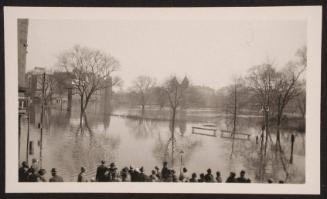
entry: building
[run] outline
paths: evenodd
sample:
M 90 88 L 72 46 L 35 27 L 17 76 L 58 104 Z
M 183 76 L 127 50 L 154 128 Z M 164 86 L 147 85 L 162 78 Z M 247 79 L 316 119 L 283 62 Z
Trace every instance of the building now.
M 27 86 L 25 77 L 26 69 L 26 63 L 27 47 L 28 23 L 28 19 L 18 19 L 17 21 L 17 25 L 18 53 L 18 79 L 19 105 L 19 113 L 23 113 L 27 106 L 28 102 L 27 98 L 26 97 Z

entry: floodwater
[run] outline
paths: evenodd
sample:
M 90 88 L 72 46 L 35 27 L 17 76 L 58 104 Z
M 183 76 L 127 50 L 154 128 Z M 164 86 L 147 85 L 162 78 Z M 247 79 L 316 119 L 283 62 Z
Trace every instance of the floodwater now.
M 246 174 L 253 182 L 266 182 L 269 177 L 275 180 L 286 180 L 286 183 L 305 183 L 305 133 L 282 131 L 281 140 L 282 152 L 277 152 L 271 143 L 267 148 L 267 154 L 268 160 L 263 163 L 260 154 L 260 141 L 256 144 L 256 137 L 260 132 L 260 117 L 239 117 L 240 132 L 250 134 L 249 139 L 235 139 L 233 144 L 233 139 L 221 137 L 221 130 L 227 129 L 226 120 L 217 113 L 211 110 L 200 111 L 190 110 L 183 112 L 184 117 L 176 122 L 174 136 L 176 141 L 172 142 L 172 130 L 169 120 L 165 120 L 159 117 L 152 117 L 152 115 L 160 116 L 161 110 L 151 110 L 146 118 L 136 117 L 126 117 L 127 114 L 137 114 L 139 110 L 135 109 L 122 109 L 113 111 L 112 115 L 102 113 L 101 107 L 87 112 L 85 120 L 80 128 L 80 117 L 77 105 L 70 113 L 57 107 L 46 110 L 44 122 L 42 160 L 42 167 L 48 171 L 47 177 L 49 177 L 51 168 L 57 168 L 59 175 L 63 176 L 65 181 L 76 181 L 80 166 L 85 166 L 87 170 L 87 178 L 94 178 L 96 167 L 102 159 L 109 165 L 113 161 L 120 170 L 125 166 L 144 167 L 146 173 L 150 173 L 155 166 L 161 167 L 163 161 L 167 161 L 169 166 L 174 168 L 178 175 L 181 167 L 186 167 L 190 174 L 196 172 L 198 176 L 209 168 L 214 172 L 220 171 L 224 181 L 232 170 L 238 175 L 241 169 L 246 170 Z M 30 120 L 30 139 L 34 142 L 33 153 L 29 155 L 29 162 L 34 158 L 40 159 L 38 140 L 40 139 L 40 131 L 38 125 L 40 114 L 40 107 L 35 107 L 31 113 Z M 20 156 L 21 161 L 26 160 L 26 142 L 27 120 L 22 120 L 22 130 Z M 289 164 L 291 144 L 290 137 L 291 133 L 295 134 L 293 164 Z M 208 123 L 215 125 L 217 129 L 215 137 L 213 131 L 199 130 L 192 131 L 192 127 L 215 128 L 206 126 Z M 271 139 L 275 142 L 275 137 L 272 133 Z

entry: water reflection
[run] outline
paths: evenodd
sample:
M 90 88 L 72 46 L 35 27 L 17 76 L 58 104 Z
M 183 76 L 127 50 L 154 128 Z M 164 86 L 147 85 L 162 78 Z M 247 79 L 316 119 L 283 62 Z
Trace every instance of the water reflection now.
M 201 119 L 197 122 L 192 121 L 196 116 L 192 115 L 191 119 L 187 111 L 180 111 L 175 124 L 174 139 L 172 135 L 172 126 L 170 121 L 162 119 L 166 114 L 165 110 L 145 112 L 143 117 L 124 117 L 112 116 L 107 112 L 88 110 L 80 124 L 78 108 L 73 106 L 71 111 L 63 111 L 58 108 L 45 108 L 44 164 L 46 169 L 56 168 L 71 181 L 70 176 L 78 172 L 81 165 L 85 166 L 92 176 L 97 164 L 104 159 L 108 162 L 115 161 L 117 165 L 122 166 L 136 165 L 143 166 L 148 173 L 155 165 L 160 166 L 163 161 L 167 161 L 170 167 L 174 167 L 178 171 L 182 166 L 186 166 L 190 172 L 203 173 L 208 168 L 221 171 L 223 180 L 231 171 L 238 172 L 242 169 L 246 170 L 248 175 L 255 181 L 264 182 L 269 178 L 284 180 L 288 182 L 304 182 L 304 176 L 305 134 L 295 133 L 294 156 L 294 163 L 289 165 L 291 137 L 288 131 L 281 133 L 281 143 L 279 147 L 274 144 L 276 138 L 273 127 L 268 139 L 267 152 L 264 156 L 265 143 L 260 140 L 261 130 L 260 119 L 252 118 L 239 118 L 240 131 L 245 131 L 251 134 L 250 140 L 234 140 L 234 146 L 231 139 L 224 139 L 219 137 L 219 130 L 227 128 L 224 120 L 217 118 L 213 121 L 218 127 L 218 137 L 213 137 L 191 134 L 192 126 L 203 124 Z M 39 131 L 37 127 L 40 119 L 40 106 L 30 106 L 30 120 L 33 127 L 31 131 L 39 138 Z M 154 119 L 148 119 L 155 116 L 158 116 Z M 259 139 L 256 144 L 256 135 Z

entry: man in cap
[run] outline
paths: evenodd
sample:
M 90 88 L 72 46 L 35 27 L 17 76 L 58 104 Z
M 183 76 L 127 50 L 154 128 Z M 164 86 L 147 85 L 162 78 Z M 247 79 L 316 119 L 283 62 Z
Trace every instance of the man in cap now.
M 105 166 L 105 162 L 103 159 L 101 162 L 101 165 L 97 167 L 96 177 L 96 181 L 99 182 L 104 182 L 106 181 L 106 177 L 105 174 L 107 170 L 107 167 Z
M 57 172 L 56 168 L 52 168 L 51 170 L 52 178 L 50 178 L 49 182 L 64 182 L 62 177 L 58 175 L 57 176 Z

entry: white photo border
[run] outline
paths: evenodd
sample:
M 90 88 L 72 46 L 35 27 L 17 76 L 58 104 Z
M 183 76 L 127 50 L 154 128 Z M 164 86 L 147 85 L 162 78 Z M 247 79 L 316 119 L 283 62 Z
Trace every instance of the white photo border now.
M 5 145 L 5 180 L 5 193 L 12 193 L 127 193 L 214 193 L 237 194 L 320 194 L 320 121 L 321 55 L 322 11 L 322 6 L 286 6 L 284 7 L 226 7 L 194 8 L 71 8 L 65 7 L 4 7 L 5 65 L 5 111 L 6 136 Z M 307 78 L 306 146 L 305 169 L 305 184 L 265 184 L 253 183 L 249 184 L 185 183 L 109 183 L 77 183 L 73 182 L 55 183 L 19 183 L 17 174 L 18 168 L 18 128 L 17 124 L 18 118 L 18 103 L 17 40 L 17 22 L 18 18 L 62 20 L 72 19 L 77 20 L 190 20 L 222 20 L 226 21 L 236 20 L 240 21 L 263 20 L 303 20 L 307 22 L 307 55 L 308 59 Z

